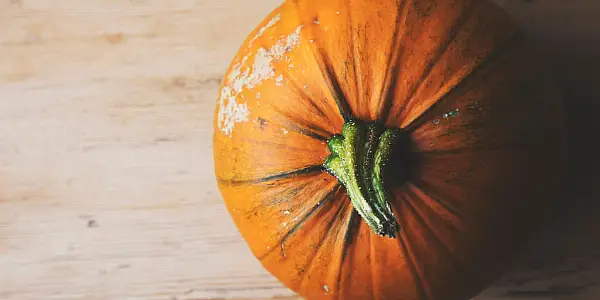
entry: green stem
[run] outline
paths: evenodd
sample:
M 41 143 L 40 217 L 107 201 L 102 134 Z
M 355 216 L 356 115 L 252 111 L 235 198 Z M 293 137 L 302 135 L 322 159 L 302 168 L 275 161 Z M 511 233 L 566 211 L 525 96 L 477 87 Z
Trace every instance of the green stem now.
M 384 129 L 376 123 L 366 124 L 355 121 L 348 121 L 343 126 L 341 135 L 335 135 L 329 140 L 328 145 L 331 153 L 325 161 L 324 166 L 332 174 L 346 187 L 347 192 L 354 207 L 374 232 L 380 235 L 394 238 L 399 227 L 390 205 L 387 199 L 388 197 L 383 178 L 385 167 L 390 158 L 394 143 L 399 135 L 399 129 Z

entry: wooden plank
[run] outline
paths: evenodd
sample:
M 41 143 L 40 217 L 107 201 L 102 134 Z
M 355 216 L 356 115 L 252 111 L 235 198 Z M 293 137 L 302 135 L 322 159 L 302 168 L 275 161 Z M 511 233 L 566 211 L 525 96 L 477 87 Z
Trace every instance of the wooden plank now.
M 224 208 L 214 182 L 211 144 L 213 111 L 219 82 L 229 61 L 250 30 L 281 1 L 207 0 L 76 0 L 6 0 L 0 3 L 0 212 L 0 298 L 5 300 L 70 299 L 180 300 L 185 299 L 290 299 L 293 295 L 260 267 L 240 238 Z M 600 205 L 589 204 L 600 196 L 594 186 L 598 178 L 597 146 L 591 144 L 600 127 L 594 120 L 600 110 L 598 85 L 600 26 L 594 27 L 600 14 L 600 2 L 581 0 L 567 1 L 551 0 L 531 2 L 499 0 L 539 40 L 550 46 L 566 94 L 575 156 L 568 210 L 508 275 L 477 299 L 594 299 L 600 297 L 600 221 Z
M 0 299 L 172 299 L 288 296 L 292 294 L 264 271 L 253 258 L 232 224 L 217 192 L 213 174 L 211 140 L 213 115 L 218 85 L 229 60 L 252 27 L 278 3 L 274 1 L 262 1 L 259 5 L 245 1 L 78 1 L 26 1 L 3 4 L 0 19 L 0 134 Z

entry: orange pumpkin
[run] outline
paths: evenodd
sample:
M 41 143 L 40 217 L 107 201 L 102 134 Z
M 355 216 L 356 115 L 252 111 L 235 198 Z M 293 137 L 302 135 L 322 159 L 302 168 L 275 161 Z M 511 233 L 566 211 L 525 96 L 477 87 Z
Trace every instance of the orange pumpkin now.
M 560 192 L 566 152 L 561 103 L 543 68 L 518 27 L 498 6 L 482 0 L 289 0 L 273 11 L 249 36 L 234 59 L 221 86 L 215 118 L 214 157 L 218 186 L 230 213 L 241 234 L 263 266 L 289 288 L 308 299 L 466 299 L 475 295 L 499 276 L 533 229 L 541 223 L 547 207 Z

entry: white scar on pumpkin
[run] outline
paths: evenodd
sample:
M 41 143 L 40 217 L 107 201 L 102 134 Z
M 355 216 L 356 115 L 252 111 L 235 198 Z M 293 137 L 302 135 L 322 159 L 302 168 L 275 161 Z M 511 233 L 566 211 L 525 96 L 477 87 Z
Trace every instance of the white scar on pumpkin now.
M 271 47 L 267 49 L 262 47 L 257 50 L 252 65 L 242 70 L 242 66 L 247 62 L 248 56 L 244 57 L 241 62 L 235 65 L 227 78 L 227 83 L 222 89 L 218 103 L 219 107 L 218 114 L 218 128 L 226 135 L 231 137 L 236 123 L 247 122 L 249 119 L 250 112 L 246 101 L 238 102 L 238 98 L 243 99 L 242 92 L 246 89 L 251 89 L 261 84 L 266 80 L 275 79 L 275 70 L 273 63 L 285 59 L 285 54 L 300 46 L 300 31 L 304 25 L 300 25 L 290 34 L 281 38 Z M 283 79 L 283 74 L 276 77 L 276 84 L 281 86 Z M 273 21 L 272 27 L 279 19 L 278 15 L 263 28 L 267 27 Z
M 280 20 L 281 19 L 280 14 L 276 14 L 264 27 L 260 28 L 256 35 L 252 38 L 248 44 L 248 47 L 251 47 L 255 41 L 263 35 L 266 30 L 272 27 L 277 24 Z

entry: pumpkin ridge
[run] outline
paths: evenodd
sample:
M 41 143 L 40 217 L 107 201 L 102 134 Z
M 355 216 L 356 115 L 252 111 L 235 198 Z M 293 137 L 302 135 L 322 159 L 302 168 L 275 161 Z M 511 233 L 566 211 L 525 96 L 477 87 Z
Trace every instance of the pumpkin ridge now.
M 423 279 L 420 273 L 417 269 L 415 259 L 409 248 L 410 243 L 404 240 L 409 238 L 406 235 L 406 231 L 410 230 L 405 223 L 402 227 L 407 228 L 399 233 L 398 244 L 405 259 L 409 268 L 410 273 L 417 290 L 420 299 L 431 300 L 432 298 L 429 291 L 426 287 Z M 398 213 L 399 222 L 403 220 Z
M 387 120 L 392 104 L 392 102 L 395 98 L 396 90 L 395 86 L 400 73 L 399 69 L 401 63 L 400 59 L 401 55 L 400 54 L 404 49 L 402 46 L 406 36 L 406 32 L 409 8 L 408 1 L 410 0 L 399 0 L 398 10 L 396 18 L 396 25 L 392 36 L 392 40 L 388 54 L 386 65 L 386 70 L 380 92 L 378 106 L 379 106 L 377 119 L 383 121 Z M 402 30 L 399 37 L 400 29 Z
M 454 93 L 461 88 L 464 88 L 474 76 L 490 67 L 501 58 L 503 54 L 507 53 L 510 48 L 515 46 L 518 39 L 523 37 L 521 32 L 517 32 L 512 33 L 501 46 L 497 47 L 477 64 L 470 72 L 455 85 L 449 89 L 445 94 L 441 95 L 437 101 L 432 101 L 432 105 L 427 108 L 417 117 L 408 123 L 404 128 L 404 130 L 410 133 L 419 128 L 432 110 L 441 103 L 450 97 Z
M 303 147 L 288 145 L 281 142 L 285 141 L 281 139 L 279 140 L 275 139 L 271 141 L 267 141 L 263 139 L 262 140 L 257 138 L 249 137 L 238 137 L 238 141 L 250 144 L 257 147 L 270 147 L 282 149 L 285 145 L 286 150 L 293 151 L 299 153 L 313 154 L 317 150 L 323 150 L 321 149 L 316 149 L 309 147 Z M 306 163 L 309 165 L 316 165 L 313 163 Z M 281 129 L 286 129 L 283 125 Z M 319 147 L 323 144 L 321 141 Z
M 466 221 L 465 217 L 460 211 L 460 210 L 451 203 L 447 201 L 442 200 L 442 199 L 455 198 L 445 195 L 443 197 L 440 195 L 445 193 L 439 190 L 441 189 L 435 187 L 434 184 L 429 183 L 422 179 L 415 179 L 411 181 L 411 184 L 430 197 L 445 209 L 453 215 L 462 220 Z M 453 202 L 457 202 L 455 199 Z M 427 192 L 424 191 L 427 190 Z
M 318 40 L 313 43 L 309 43 L 308 47 L 316 64 L 318 67 L 321 74 L 321 78 L 328 88 L 336 104 L 338 111 L 345 121 L 351 117 L 351 111 L 344 94 L 336 77 L 333 71 L 330 67 L 331 66 L 331 62 L 321 47 L 318 46 Z M 300 1 L 291 1 L 294 5 L 294 9 L 297 18 L 302 23 L 306 23 L 306 22 L 302 15 L 303 10 L 300 6 Z M 312 26 L 306 26 L 306 31 L 311 37 L 315 35 Z
M 304 88 L 302 88 L 295 77 L 288 74 L 288 77 L 287 75 L 288 80 L 291 84 L 292 90 L 308 103 L 317 111 L 318 115 L 322 117 L 323 119 L 327 119 L 328 118 L 326 114 L 319 105 L 316 104 L 315 100 L 311 96 L 307 94 Z
M 302 168 L 290 171 L 282 172 L 258 178 L 241 180 L 231 179 L 225 179 L 217 178 L 218 182 L 222 184 L 235 185 L 253 184 L 264 183 L 281 179 L 287 179 L 295 177 L 312 173 L 320 172 L 324 171 L 324 166 L 320 165 L 312 165 Z
M 318 115 L 324 119 L 328 119 L 324 111 L 315 103 L 313 98 L 311 97 L 301 88 L 296 79 L 288 74 L 286 77 L 291 84 L 293 92 L 294 92 L 298 95 L 299 94 L 302 99 L 305 100 L 304 103 L 308 103 L 312 108 L 314 108 Z M 287 128 L 297 132 L 321 140 L 326 140 L 327 138 L 321 135 L 315 134 L 317 133 L 305 134 L 305 131 L 297 130 L 299 127 L 294 128 Z M 303 123 L 292 117 L 288 114 L 277 108 L 276 106 L 272 105 L 271 108 L 276 112 L 290 119 L 294 122 L 299 124 Z M 263 48 L 267 49 L 270 47 L 263 43 L 259 43 L 258 45 Z M 320 131 L 326 132 L 330 134 L 327 130 L 323 128 L 319 128 Z M 302 33 L 300 33 L 300 38 L 302 37 Z M 285 125 L 281 127 L 286 127 Z
M 314 180 L 311 180 L 313 176 L 308 176 L 303 183 L 288 188 L 283 192 L 277 194 L 279 195 L 270 198 L 266 201 L 249 210 L 247 214 L 249 216 L 253 215 L 256 211 L 260 211 L 269 207 L 280 205 L 289 202 L 291 198 L 297 196 L 299 192 L 314 184 Z
M 431 194 L 431 193 L 427 192 L 416 183 L 412 182 L 407 186 L 407 190 L 414 189 L 418 191 L 424 195 L 418 196 L 416 192 L 411 190 L 411 193 L 420 198 L 427 197 L 440 206 L 441 208 L 465 225 L 461 228 L 453 224 L 452 226 L 459 230 L 465 230 L 464 228 L 466 225 L 464 218 L 457 210 L 444 201 L 441 200 L 441 198 Z
M 406 200 L 402 203 L 405 203 L 404 207 L 408 208 L 412 213 L 414 217 L 417 222 L 424 230 L 420 230 L 420 232 L 427 232 L 430 239 L 426 240 L 433 240 L 435 244 L 436 249 L 441 249 L 449 257 L 454 268 L 460 268 L 465 269 L 465 263 L 455 257 L 451 249 L 432 229 L 431 223 L 425 220 L 424 213 L 421 209 L 417 209 L 413 202 L 418 201 L 422 201 L 416 194 L 412 193 L 409 189 L 404 190 L 405 195 L 403 198 Z M 427 209 L 431 209 L 428 206 Z M 424 203 L 425 207 L 427 205 Z M 435 215 L 435 212 L 432 213 Z
M 320 201 L 305 213 L 299 220 L 296 224 L 292 225 L 289 230 L 285 233 L 281 239 L 274 244 L 283 246 L 287 240 L 295 234 L 306 222 L 336 195 L 341 189 L 340 185 L 337 184 L 329 190 L 323 197 Z M 263 260 L 277 249 L 278 247 L 273 246 L 269 251 L 258 257 L 259 260 Z
M 375 238 L 378 238 L 371 233 L 367 235 L 369 239 L 368 245 L 369 243 L 369 256 L 368 258 L 369 266 L 367 269 L 369 270 L 371 287 L 371 294 L 374 300 L 378 300 L 378 296 L 377 294 L 378 288 L 376 282 L 376 277 L 375 273 L 376 273 L 374 260 L 375 248 L 374 243 L 373 243 Z
M 351 211 L 350 216 L 348 221 L 344 227 L 346 229 L 341 246 L 341 254 L 340 258 L 339 269 L 337 273 L 336 289 L 341 292 L 335 293 L 335 299 L 339 299 L 343 290 L 342 286 L 342 280 L 343 268 L 347 260 L 348 252 L 349 248 L 353 243 L 357 237 L 358 232 L 360 228 L 360 221 L 361 221 L 359 213 L 351 206 L 350 207 Z
M 348 254 L 347 249 L 348 251 L 348 246 L 352 244 L 357 236 L 358 231 L 360 224 L 360 215 L 353 207 L 352 213 L 349 220 L 346 225 L 346 232 L 344 236 L 343 245 L 342 264 Z
M 321 250 L 327 239 L 331 233 L 335 223 L 339 221 L 340 216 L 344 210 L 345 205 L 342 203 L 340 203 L 336 213 L 328 223 L 322 237 L 321 237 L 317 246 L 314 252 L 307 261 L 303 268 L 301 268 L 305 270 L 313 265 L 313 261 L 318 257 Z M 304 290 L 304 286 L 305 287 L 308 273 L 309 275 L 312 269 L 311 267 L 308 271 L 303 273 L 300 285 Z
M 265 119 L 270 123 L 279 126 L 283 129 L 285 129 L 308 137 L 324 142 L 326 142 L 329 138 L 316 131 L 323 129 L 318 128 L 314 128 L 307 124 L 308 129 L 302 128 L 296 124 L 303 123 L 296 120 L 291 120 L 288 122 L 280 123 Z
M 463 10 L 457 21 L 451 29 L 447 33 L 443 41 L 435 50 L 433 57 L 428 60 L 427 65 L 415 83 L 411 87 L 411 88 L 406 95 L 399 109 L 395 112 L 393 116 L 398 116 L 398 118 L 402 119 L 406 118 L 405 114 L 407 109 L 409 109 L 413 104 L 416 93 L 426 80 L 439 62 L 449 47 L 455 39 L 462 28 L 467 22 L 471 16 L 474 9 L 475 4 L 471 4 L 468 9 Z M 390 120 L 386 120 L 387 123 Z
M 358 106 L 363 103 L 364 95 L 364 90 L 362 78 L 363 78 L 362 71 L 361 62 L 360 58 L 361 56 L 359 48 L 357 41 L 356 35 L 358 35 L 358 29 L 355 30 L 354 22 L 352 16 L 352 9 L 347 9 L 347 15 L 350 40 L 350 44 L 352 45 L 352 49 L 351 54 L 353 62 L 353 68 L 355 80 L 355 99 Z M 348 5 L 346 6 L 352 7 L 352 0 L 348 0 Z M 369 107 L 368 103 L 366 103 L 367 111 Z M 356 108 L 360 110 L 361 106 Z
M 336 200 L 340 201 L 344 207 L 341 214 L 338 218 L 338 225 L 334 226 L 336 232 L 332 232 L 328 241 L 330 253 L 329 263 L 323 280 L 325 293 L 326 296 L 333 296 L 333 299 L 340 299 L 342 288 L 340 287 L 341 277 L 344 262 L 342 258 L 345 249 L 345 239 L 349 229 L 350 221 L 354 222 L 356 221 L 353 216 L 354 212 L 354 208 L 350 204 L 348 196 L 341 193 L 341 197 Z
M 292 123 L 284 126 L 282 126 L 294 132 L 307 136 L 320 141 L 325 142 L 329 139 L 325 136 L 318 133 L 311 126 L 307 126 L 311 129 L 306 129 L 302 128 L 299 126 Z
M 343 117 L 344 121 L 352 120 L 354 115 L 345 95 L 335 71 L 332 66 L 333 65 L 329 58 L 325 54 L 321 54 L 324 61 L 325 67 L 325 73 L 329 79 L 326 83 L 329 88 L 333 98 L 337 105 L 340 115 Z
M 326 129 L 316 126 L 309 124 L 303 120 L 300 120 L 293 116 L 275 107 L 272 107 L 273 111 L 277 112 L 279 114 L 290 122 L 282 122 L 281 126 L 294 131 L 322 141 L 327 141 L 329 135 L 332 135 Z M 302 128 L 297 124 L 304 124 L 309 129 Z

